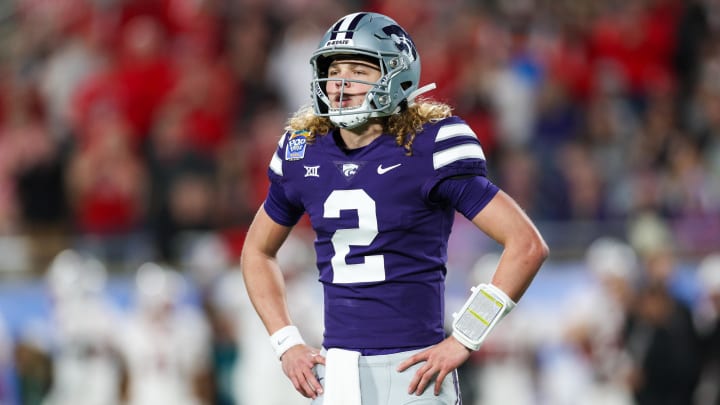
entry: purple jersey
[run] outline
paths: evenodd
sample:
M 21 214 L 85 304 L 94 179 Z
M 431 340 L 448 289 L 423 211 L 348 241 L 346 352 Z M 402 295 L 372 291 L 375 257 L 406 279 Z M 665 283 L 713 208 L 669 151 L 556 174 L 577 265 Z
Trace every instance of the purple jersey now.
M 443 179 L 456 176 L 486 176 L 483 151 L 473 131 L 458 117 L 450 117 L 438 122 L 426 124 L 414 140 L 412 156 L 407 156 L 404 149 L 396 144 L 393 136 L 384 134 L 363 148 L 347 151 L 340 148 L 332 134 L 317 137 L 313 143 L 306 143 L 305 132 L 285 133 L 270 164 L 269 175 L 272 185 L 264 207 L 270 217 L 281 225 L 292 226 L 306 211 L 317 236 L 315 243 L 319 279 L 324 287 L 325 319 L 324 346 L 360 350 L 366 353 L 399 351 L 436 344 L 444 338 L 444 284 L 448 242 L 455 211 L 449 204 L 432 202 L 429 197 L 431 190 Z

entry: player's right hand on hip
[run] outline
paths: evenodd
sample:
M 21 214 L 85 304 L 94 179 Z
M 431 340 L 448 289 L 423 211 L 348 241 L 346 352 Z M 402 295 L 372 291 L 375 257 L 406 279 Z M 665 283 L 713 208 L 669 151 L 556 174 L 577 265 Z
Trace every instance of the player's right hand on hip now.
M 314 399 L 323 393 L 323 389 L 314 372 L 313 369 L 316 364 L 325 364 L 325 357 L 321 355 L 319 350 L 303 344 L 299 344 L 292 347 L 285 352 L 281 358 L 283 371 L 290 380 L 297 391 L 305 397 Z

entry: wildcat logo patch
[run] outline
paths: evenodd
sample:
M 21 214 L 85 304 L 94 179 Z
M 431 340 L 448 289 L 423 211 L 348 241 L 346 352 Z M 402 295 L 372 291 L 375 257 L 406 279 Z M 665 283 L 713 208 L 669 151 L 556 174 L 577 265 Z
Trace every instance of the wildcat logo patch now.
M 359 165 L 352 163 L 346 163 L 342 165 L 342 171 L 344 175 L 344 176 L 349 178 L 354 176 L 357 172 L 359 168 Z
M 291 136 L 289 140 L 287 145 L 285 159 L 289 161 L 299 160 L 304 158 L 307 144 L 307 136 L 309 132 L 305 130 L 300 131 L 295 131 Z
M 337 168 L 342 174 L 345 179 L 349 181 L 355 177 L 355 176 L 360 170 L 363 166 L 365 162 L 348 162 L 334 161 Z

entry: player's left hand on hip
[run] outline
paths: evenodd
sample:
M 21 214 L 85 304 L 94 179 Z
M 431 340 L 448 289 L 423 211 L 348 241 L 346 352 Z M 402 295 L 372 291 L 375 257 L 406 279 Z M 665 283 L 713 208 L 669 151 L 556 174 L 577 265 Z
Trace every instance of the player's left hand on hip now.
M 449 337 L 440 343 L 416 354 L 401 363 L 396 371 L 403 372 L 413 365 L 424 362 L 415 374 L 408 388 L 408 393 L 411 394 L 421 395 L 430 383 L 434 382 L 434 394 L 439 395 L 444 378 L 468 359 L 472 352 L 452 337 Z

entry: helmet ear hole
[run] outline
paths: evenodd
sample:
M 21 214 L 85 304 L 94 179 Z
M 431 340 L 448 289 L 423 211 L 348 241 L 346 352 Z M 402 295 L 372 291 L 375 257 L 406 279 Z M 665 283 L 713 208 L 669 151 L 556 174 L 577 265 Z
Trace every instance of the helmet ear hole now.
M 327 78 L 328 74 L 329 67 L 331 62 L 331 58 L 323 56 L 321 56 L 317 58 L 317 71 L 318 77 L 323 78 Z
M 410 81 L 405 81 L 400 84 L 402 89 L 405 90 L 409 89 L 414 84 Z

